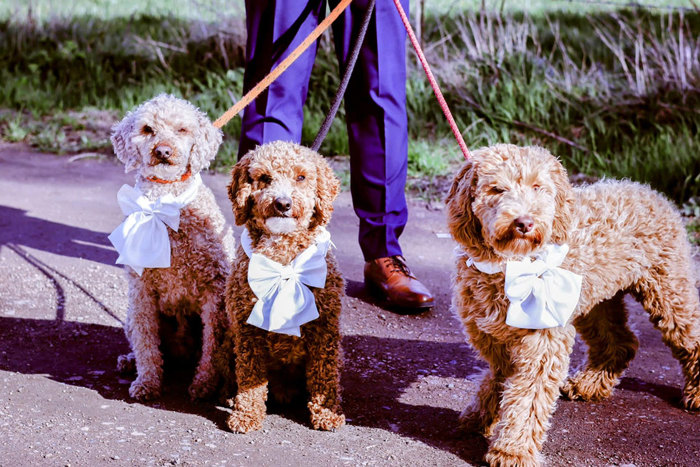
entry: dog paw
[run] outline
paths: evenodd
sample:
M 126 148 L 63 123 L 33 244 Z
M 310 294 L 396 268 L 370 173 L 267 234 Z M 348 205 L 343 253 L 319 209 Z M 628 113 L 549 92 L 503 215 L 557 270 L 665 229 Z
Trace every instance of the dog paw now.
M 683 407 L 688 410 L 700 410 L 700 387 L 694 387 L 690 388 L 686 387 L 684 390 L 682 400 Z
M 129 395 L 136 400 L 143 401 L 154 399 L 160 396 L 161 390 L 159 382 L 145 381 L 138 377 L 131 385 L 129 389 Z
M 133 353 L 123 355 L 119 356 L 117 362 L 117 371 L 122 375 L 128 375 L 136 373 L 136 366 L 135 357 Z
M 570 400 L 595 401 L 600 401 L 606 399 L 612 394 L 614 387 L 617 383 L 617 379 L 605 372 L 599 371 L 583 371 L 578 373 L 573 377 L 568 378 L 560 389 L 561 394 Z
M 484 458 L 490 467 L 536 467 L 540 465 L 536 454 L 530 453 L 509 453 L 499 450 L 489 450 Z
M 211 396 L 216 388 L 216 381 L 212 378 L 195 378 L 195 379 L 188 388 L 188 392 L 192 400 L 206 399 Z
M 480 434 L 489 439 L 493 434 L 494 427 L 497 424 L 498 418 L 486 417 L 477 410 L 475 410 L 471 407 L 467 407 L 460 415 L 458 420 L 459 426 L 459 431 L 464 434 Z
M 233 408 L 235 405 L 235 396 L 233 397 L 223 397 L 221 400 L 222 405 L 227 406 L 225 407 Z
M 309 403 L 309 407 L 311 416 L 311 424 L 315 430 L 334 431 L 345 424 L 345 417 L 341 409 L 337 406 L 333 409 L 328 408 L 311 403 Z
M 264 416 L 255 412 L 251 412 L 238 410 L 234 410 L 228 418 L 226 423 L 230 430 L 235 433 L 247 433 L 253 431 L 261 430 L 263 424 Z
M 460 431 L 465 434 L 482 433 L 483 429 L 483 423 L 479 411 L 475 411 L 468 407 L 461 413 L 458 420 L 459 426 Z

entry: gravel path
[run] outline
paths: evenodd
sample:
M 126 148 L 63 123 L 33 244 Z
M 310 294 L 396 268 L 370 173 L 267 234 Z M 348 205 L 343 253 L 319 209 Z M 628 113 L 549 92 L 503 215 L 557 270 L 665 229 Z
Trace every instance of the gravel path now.
M 346 363 L 342 379 L 347 425 L 334 434 L 311 430 L 304 406 L 272 407 L 261 432 L 235 436 L 223 428 L 227 409 L 208 403 L 191 403 L 186 396 L 187 375 L 171 370 L 164 397 L 146 405 L 128 399 L 128 381 L 115 371 L 116 357 L 128 349 L 121 325 L 125 317 L 127 285 L 106 236 L 122 219 L 115 197 L 120 185 L 134 181 L 110 160 L 76 159 L 35 153 L 23 146 L 0 144 L 0 427 L 0 466 L 8 465 L 357 465 L 480 465 L 487 443 L 477 435 L 461 435 L 455 430 L 458 415 L 475 391 L 475 380 L 484 366 L 464 341 L 459 324 L 449 311 L 453 242 L 445 236 L 444 213 L 411 202 L 410 220 L 402 241 L 410 265 L 436 294 L 437 307 L 421 316 L 398 316 L 375 305 L 362 287 L 362 257 L 356 241 L 358 224 L 347 192 L 340 195 L 330 228 L 337 248 L 336 254 L 349 287 L 341 324 Z M 700 465 L 700 418 L 679 408 L 682 379 L 679 367 L 639 306 L 634 304 L 630 321 L 641 342 L 640 350 L 612 398 L 600 403 L 559 402 L 543 453 L 548 465 Z M 205 175 L 230 223 L 232 218 L 225 192 L 225 175 Z M 581 366 L 585 349 L 577 342 L 572 368 Z

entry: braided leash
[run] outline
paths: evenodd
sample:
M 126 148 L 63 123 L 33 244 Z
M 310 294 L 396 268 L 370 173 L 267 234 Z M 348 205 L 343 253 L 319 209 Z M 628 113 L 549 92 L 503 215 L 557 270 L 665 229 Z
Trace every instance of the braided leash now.
M 323 20 L 302 43 L 259 83 L 213 123 L 215 127 L 221 128 L 250 103 L 284 72 L 340 15 L 353 0 L 342 0 L 332 11 L 330 15 Z M 399 0 L 393 0 L 398 13 L 407 32 L 408 36 L 428 79 L 440 106 L 463 154 L 465 159 L 470 159 L 471 155 L 467 146 L 447 104 L 422 50 L 407 16 Z M 318 151 L 322 142 L 326 137 L 346 89 L 361 48 L 375 5 L 375 0 L 370 0 L 367 10 L 363 19 L 358 37 L 354 45 L 340 84 L 332 103 L 331 107 L 312 145 L 313 151 Z
M 370 1 L 362 21 L 360 31 L 353 47 L 344 73 L 341 82 L 332 102 L 331 108 L 324 121 L 311 147 L 317 153 L 331 126 L 334 118 L 336 114 L 348 84 L 368 28 L 375 5 L 375 0 Z

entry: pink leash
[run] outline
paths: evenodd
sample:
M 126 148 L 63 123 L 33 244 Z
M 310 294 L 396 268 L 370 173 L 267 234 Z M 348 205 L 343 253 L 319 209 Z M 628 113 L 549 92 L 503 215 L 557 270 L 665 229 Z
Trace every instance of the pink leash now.
M 441 92 L 438 84 L 423 53 L 416 36 L 411 26 L 408 18 L 400 3 L 400 0 L 394 0 L 394 3 L 401 18 L 410 40 L 417 54 L 436 97 L 462 152 L 466 160 L 469 160 L 471 156 L 468 148 L 445 100 Z

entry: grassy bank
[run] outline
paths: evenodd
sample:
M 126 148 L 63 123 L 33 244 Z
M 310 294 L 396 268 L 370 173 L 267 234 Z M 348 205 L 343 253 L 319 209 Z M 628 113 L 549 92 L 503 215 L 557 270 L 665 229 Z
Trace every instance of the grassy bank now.
M 480 1 L 428 2 L 422 28 L 426 51 L 470 148 L 503 141 L 543 145 L 559 155 L 569 170 L 597 177 L 607 176 L 645 181 L 680 203 L 700 195 L 700 14 L 686 1 L 661 1 L 658 8 L 621 9 L 609 2 L 533 2 L 528 12 L 518 9 L 515 2 L 487 2 L 485 11 Z M 0 10 L 0 108 L 0 134 L 7 140 L 26 140 L 44 149 L 66 152 L 109 149 L 105 128 L 128 109 L 160 92 L 172 92 L 191 100 L 215 119 L 241 95 L 245 32 L 240 3 L 152 0 L 139 3 L 107 0 L 76 1 L 65 11 L 50 10 L 50 2 L 37 0 L 27 3 L 5 3 Z M 410 175 L 423 180 L 448 176 L 462 158 L 428 86 L 411 53 L 407 87 L 411 143 L 409 149 Z M 323 37 L 312 81 L 304 128 L 304 143 L 311 143 L 333 96 L 339 76 L 330 38 Z M 326 154 L 347 154 L 347 142 L 341 113 L 321 150 Z M 216 166 L 226 167 L 233 163 L 240 126 L 237 118 L 226 127 L 227 137 Z

